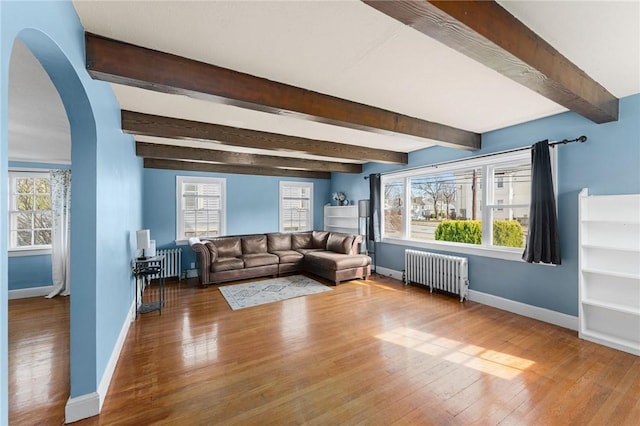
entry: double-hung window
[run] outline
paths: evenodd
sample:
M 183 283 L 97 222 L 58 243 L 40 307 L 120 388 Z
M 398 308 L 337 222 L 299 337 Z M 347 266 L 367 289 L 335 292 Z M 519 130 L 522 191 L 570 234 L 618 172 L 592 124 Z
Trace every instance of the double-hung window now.
M 528 149 L 446 163 L 383 175 L 381 180 L 382 190 L 382 236 L 388 242 L 466 253 L 502 257 L 498 252 L 515 254 L 504 257 L 516 259 L 515 253 L 521 254 L 525 244 L 529 225 L 529 210 L 531 194 L 531 154 Z M 550 150 L 552 155 L 552 168 L 555 168 L 554 150 Z
M 292 182 L 280 181 L 280 232 L 308 231 L 313 229 L 313 183 L 307 182 Z
M 226 231 L 226 179 L 219 178 L 176 176 L 176 193 L 177 241 L 186 240 L 192 237 L 213 237 L 225 235 Z
M 46 249 L 51 248 L 52 228 L 51 195 L 49 174 L 40 172 L 16 172 L 9 172 L 9 240 L 8 249 L 14 251 Z

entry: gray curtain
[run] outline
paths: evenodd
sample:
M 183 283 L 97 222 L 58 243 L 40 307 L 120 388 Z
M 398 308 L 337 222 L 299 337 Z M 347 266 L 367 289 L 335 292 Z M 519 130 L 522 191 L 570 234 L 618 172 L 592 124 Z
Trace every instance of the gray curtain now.
M 370 192 L 370 210 L 369 233 L 369 240 L 376 242 L 381 241 L 381 228 L 380 219 L 381 211 L 380 178 L 380 174 L 369 174 Z
M 552 179 L 548 140 L 544 140 L 533 145 L 532 151 L 531 203 L 530 208 L 528 236 L 525 250 L 522 259 L 529 263 L 547 263 L 561 265 L 560 246 L 554 189 Z

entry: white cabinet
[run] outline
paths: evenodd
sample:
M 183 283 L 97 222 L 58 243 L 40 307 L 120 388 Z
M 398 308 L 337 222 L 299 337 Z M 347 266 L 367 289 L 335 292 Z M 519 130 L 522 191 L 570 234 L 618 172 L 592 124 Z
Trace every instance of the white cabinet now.
M 579 235 L 579 336 L 584 339 L 625 351 L 640 356 L 640 194 L 620 195 L 588 196 L 587 188 L 580 192 L 579 209 L 580 226 Z
M 324 206 L 324 230 L 328 231 L 345 233 L 357 235 L 359 234 L 359 227 L 358 206 L 353 206 Z

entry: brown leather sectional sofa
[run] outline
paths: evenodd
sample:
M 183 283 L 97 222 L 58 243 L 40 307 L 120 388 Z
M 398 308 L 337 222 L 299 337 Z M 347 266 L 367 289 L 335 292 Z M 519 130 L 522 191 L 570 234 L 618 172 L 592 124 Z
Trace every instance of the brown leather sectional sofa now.
M 369 277 L 371 272 L 371 257 L 357 253 L 362 236 L 322 231 L 310 231 L 293 233 L 275 233 L 239 236 L 232 236 L 201 240 L 197 238 L 190 239 L 189 243 L 193 251 L 197 253 L 199 278 L 202 285 L 216 284 L 228 281 L 266 276 L 277 276 L 287 273 L 305 271 L 327 279 L 337 285 L 342 281 Z

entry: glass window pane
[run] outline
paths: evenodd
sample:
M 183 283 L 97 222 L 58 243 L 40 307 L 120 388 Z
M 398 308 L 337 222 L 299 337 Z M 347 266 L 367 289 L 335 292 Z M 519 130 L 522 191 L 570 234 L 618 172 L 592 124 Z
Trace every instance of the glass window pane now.
M 404 200 L 404 179 L 393 180 L 385 181 L 383 189 L 384 203 L 384 232 L 385 236 L 398 237 L 402 237 L 403 233 L 404 214 L 403 210 Z
M 50 229 L 52 226 L 52 215 L 50 211 L 48 212 L 43 212 L 34 214 L 34 229 Z
M 478 221 L 481 217 L 482 192 L 480 188 L 481 176 L 481 168 L 454 172 L 415 177 L 410 179 L 411 189 L 411 220 L 410 239 L 432 241 L 438 239 L 446 241 L 460 242 L 472 244 L 480 244 L 481 231 L 475 229 L 482 227 Z M 476 223 L 469 223 L 458 225 L 454 224 L 442 225 L 448 227 L 446 231 L 437 232 L 441 224 L 446 221 L 476 221 Z
M 39 178 L 35 179 L 35 185 L 36 193 L 41 194 L 50 194 L 50 182 L 48 178 Z
M 17 201 L 16 210 L 32 210 L 34 205 L 34 197 L 31 195 L 18 195 L 17 197 Z
M 506 167 L 497 167 L 494 172 L 496 184 L 494 188 L 494 204 L 498 204 L 497 200 L 502 200 L 504 205 L 509 205 L 520 204 L 529 205 L 531 192 L 531 166 L 529 162 Z M 502 186 L 498 185 L 502 181 Z
M 51 231 L 49 230 L 38 230 L 34 232 L 35 239 L 34 237 L 34 244 L 37 245 L 47 245 L 51 244 Z
M 25 194 L 31 194 L 34 192 L 33 179 L 31 178 L 17 178 L 16 181 L 16 193 Z
M 31 246 L 32 244 L 32 232 L 30 231 L 19 231 L 16 233 L 17 237 L 17 246 L 20 247 Z
M 37 195 L 35 199 L 36 204 L 35 205 L 35 210 L 51 210 L 51 203 L 50 196 L 48 195 Z
M 22 213 L 18 213 L 14 215 L 15 219 L 16 219 L 15 223 L 16 229 L 32 229 L 33 225 L 33 213 L 28 212 L 24 212 Z
M 196 221 L 195 212 L 193 211 L 184 211 L 183 214 L 183 225 L 185 233 L 190 232 L 195 232 Z
M 528 223 L 529 207 L 520 207 L 516 208 L 505 208 L 501 209 L 493 208 L 493 239 L 492 244 L 495 246 L 525 248 L 525 246 L 528 230 Z

